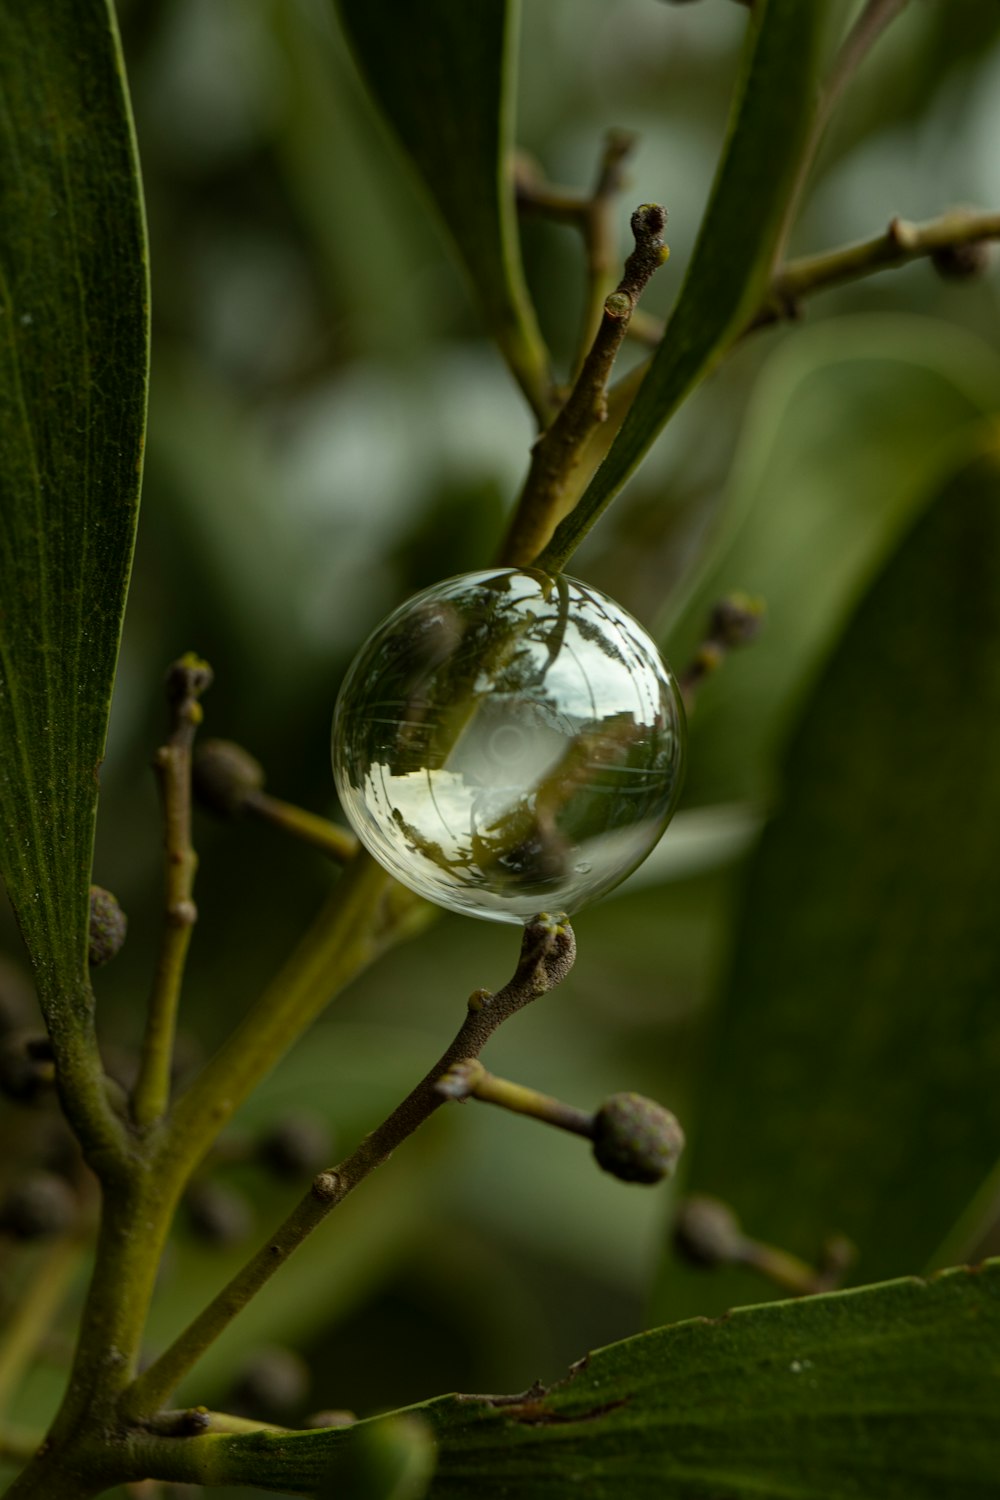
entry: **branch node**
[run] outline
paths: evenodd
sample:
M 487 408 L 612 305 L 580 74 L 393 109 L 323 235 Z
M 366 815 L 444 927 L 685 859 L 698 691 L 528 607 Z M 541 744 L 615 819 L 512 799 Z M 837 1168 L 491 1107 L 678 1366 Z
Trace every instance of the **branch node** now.
M 434 1086 L 436 1092 L 446 1099 L 461 1101 L 469 1097 L 474 1091 L 477 1083 L 484 1075 L 485 1069 L 478 1059 L 464 1059 L 453 1064 L 437 1081 Z
M 916 248 L 919 239 L 917 227 L 912 223 L 895 215 L 890 221 L 886 233 L 891 244 L 903 251 L 911 251 Z
M 565 916 L 542 913 L 532 919 L 525 927 L 520 957 L 512 985 L 531 992 L 532 999 L 556 987 L 571 970 L 576 957 L 576 945 L 573 930 Z
M 325 1171 L 316 1175 L 311 1185 L 312 1195 L 321 1202 L 329 1202 L 335 1199 L 340 1191 L 341 1184 L 338 1174 L 334 1171 Z

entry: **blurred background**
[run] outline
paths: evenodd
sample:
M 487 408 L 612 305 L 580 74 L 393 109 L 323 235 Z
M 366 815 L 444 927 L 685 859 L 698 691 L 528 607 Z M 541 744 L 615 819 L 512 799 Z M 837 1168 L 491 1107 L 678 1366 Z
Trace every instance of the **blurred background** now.
M 413 590 L 490 558 L 523 474 L 532 430 L 528 413 L 489 342 L 430 208 L 368 101 L 328 0 L 122 0 L 120 11 L 145 180 L 151 240 L 154 332 L 150 427 L 142 519 L 102 794 L 95 878 L 117 894 L 131 921 L 124 953 L 97 978 L 102 1038 L 123 1075 L 138 1039 L 159 924 L 161 836 L 149 758 L 164 731 L 163 671 L 181 652 L 194 649 L 214 665 L 205 732 L 238 740 L 264 763 L 273 792 L 335 817 L 328 730 L 340 677 L 372 626 Z M 724 963 L 742 863 L 781 784 L 776 769 L 794 711 L 872 570 L 903 525 L 912 488 L 962 429 L 999 407 L 1000 277 L 950 284 L 923 262 L 810 301 L 803 324 L 767 330 L 747 342 L 686 406 L 570 568 L 620 600 L 683 666 L 717 594 L 738 587 L 768 599 L 766 634 L 707 687 L 697 712 L 683 809 L 655 856 L 622 889 L 576 921 L 581 958 L 569 982 L 498 1035 L 487 1058 L 495 1070 L 589 1108 L 622 1088 L 650 1093 L 685 1117 L 709 1000 Z M 318 1233 L 206 1358 L 180 1397 L 293 1424 L 320 1408 L 372 1412 L 448 1390 L 506 1391 L 557 1378 L 586 1350 L 644 1327 L 664 1248 L 665 1195 L 602 1177 L 579 1142 L 491 1110 L 445 1109 Z M 199 1308 L 297 1198 L 309 1172 L 351 1147 L 409 1088 L 450 1035 L 470 989 L 504 982 L 517 955 L 515 931 L 446 915 L 351 987 L 277 1068 L 233 1126 L 226 1161 L 206 1168 L 164 1267 L 151 1336 L 157 1345 Z M 556 183 L 583 188 L 593 179 L 605 129 L 626 126 L 640 137 L 620 215 L 623 249 L 631 207 L 652 198 L 668 205 L 671 258 L 643 305 L 665 314 L 683 276 L 722 140 L 746 13 L 727 0 L 677 7 L 647 0 L 524 0 L 518 141 Z M 853 85 L 828 141 L 791 248 L 800 254 L 879 232 L 894 214 L 922 220 L 955 204 L 1000 207 L 1000 6 L 992 0 L 913 0 Z M 182 1066 L 193 1070 L 239 1018 L 320 905 L 333 877 L 324 859 L 249 821 L 223 825 L 197 814 L 199 912 L 182 1015 Z M 572 231 L 531 220 L 523 231 L 528 274 L 544 330 L 563 369 L 572 355 L 583 286 L 581 248 Z M 14 1416 L 34 1426 L 55 1404 L 63 1377 L 60 1345 L 23 1391 Z M 264 1169 L 256 1142 L 277 1130 L 285 1146 Z

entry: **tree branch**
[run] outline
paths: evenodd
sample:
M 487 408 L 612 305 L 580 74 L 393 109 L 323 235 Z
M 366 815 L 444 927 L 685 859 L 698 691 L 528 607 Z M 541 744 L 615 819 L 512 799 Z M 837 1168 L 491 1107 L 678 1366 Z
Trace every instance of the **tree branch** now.
M 568 922 L 541 915 L 526 926 L 518 967 L 509 983 L 495 995 L 477 990 L 470 999 L 467 1014 L 452 1043 L 431 1070 L 392 1113 L 339 1166 L 318 1175 L 305 1196 L 271 1238 L 178 1338 L 134 1383 L 125 1400 L 124 1411 L 134 1421 L 156 1411 L 198 1358 L 325 1217 L 446 1100 L 436 1087 L 439 1080 L 456 1062 L 477 1057 L 494 1031 L 520 1009 L 559 983 L 572 967 L 576 943 Z
M 894 217 L 883 233 L 866 240 L 808 257 L 792 260 L 778 270 L 772 281 L 765 301 L 749 328 L 755 328 L 794 314 L 801 298 L 859 279 L 883 270 L 896 268 L 923 257 L 935 257 L 942 253 L 1000 238 L 1000 213 L 978 213 L 963 209 L 955 209 L 920 225 Z
M 547 430 L 536 440 L 526 481 L 501 554 L 504 563 L 526 567 L 542 551 L 559 516 L 573 473 L 590 435 L 607 417 L 606 387 L 612 367 L 640 295 L 656 269 L 667 259 L 669 252 L 662 239 L 667 214 L 660 205 L 645 204 L 631 216 L 636 248 L 625 263 L 624 274 L 615 291 L 605 298 L 600 326 L 578 377 L 561 411 Z
M 167 678 L 167 690 L 173 713 L 172 733 L 153 759 L 163 804 L 166 875 L 165 926 L 150 998 L 139 1072 L 132 1099 L 132 1113 L 137 1124 L 145 1127 L 162 1115 L 168 1102 L 177 1010 L 188 948 L 197 913 L 192 897 L 197 858 L 191 843 L 191 762 L 193 741 L 203 714 L 198 699 L 211 683 L 212 675 L 209 666 L 190 653 L 172 665 Z

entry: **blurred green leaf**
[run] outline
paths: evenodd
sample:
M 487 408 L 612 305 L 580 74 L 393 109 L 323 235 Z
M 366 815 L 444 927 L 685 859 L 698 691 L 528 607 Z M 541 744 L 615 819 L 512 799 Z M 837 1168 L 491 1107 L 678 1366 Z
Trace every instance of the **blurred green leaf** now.
M 696 1113 L 687 1185 L 731 1201 L 751 1235 L 813 1258 L 825 1233 L 841 1230 L 857 1242 L 863 1279 L 898 1274 L 922 1266 L 994 1163 L 1000 1142 L 1000 1014 L 995 1003 L 1000 981 L 1000 866 L 995 855 L 1000 800 L 1000 448 L 992 425 L 964 465 L 937 489 L 934 501 L 866 596 L 813 694 L 787 756 L 785 798 L 747 871 L 744 901 L 707 1080 Z M 736 1272 L 699 1273 L 674 1270 L 659 1312 L 721 1309 L 761 1285 Z
M 1000 1324 L 1000 1261 L 975 1271 L 952 1271 L 927 1282 L 907 1279 L 858 1291 L 739 1310 L 721 1321 L 696 1320 L 651 1332 L 593 1353 L 554 1388 L 513 1398 L 442 1397 L 393 1418 L 422 1418 L 438 1440 L 438 1466 L 428 1495 L 453 1499 L 516 1495 L 519 1500 L 545 1500 L 575 1491 L 595 1500 L 741 1500 L 764 1496 L 800 1500 L 939 1500 L 943 1494 L 977 1500 L 993 1496 L 1000 1457 L 1000 1363 L 996 1353 Z M 215 1442 L 227 1475 L 322 1495 L 353 1453 L 364 1453 L 388 1419 L 350 1429 L 297 1435 L 186 1439 L 185 1451 Z
M 145 407 L 147 304 L 144 228 L 130 118 L 112 9 L 102 0 L 1 0 L 0 25 L 0 473 L 0 864 L 45 996 L 58 989 L 69 1006 L 84 1006 L 89 877 L 97 794 L 136 520 Z
M 717 600 L 738 589 L 766 599 L 766 625 L 753 646 L 700 689 L 697 710 L 690 723 L 687 796 L 695 802 L 764 797 L 772 791 L 773 759 L 803 696 L 862 590 L 927 497 L 929 476 L 954 462 L 955 444 L 964 444 L 969 426 L 1000 407 L 1000 362 L 989 345 L 958 328 L 924 317 L 879 314 L 832 321 L 802 330 L 769 359 L 759 378 L 734 459 L 718 541 L 665 629 L 670 659 L 679 665 L 691 658 Z
M 514 0 L 481 0 L 475 5 L 454 4 L 454 0 L 426 0 L 421 6 L 401 6 L 390 0 L 338 0 L 340 15 L 373 94 L 434 199 L 475 288 L 489 326 L 537 416 L 544 418 L 549 406 L 547 360 L 523 277 L 508 160 L 512 139 L 512 103 L 517 10 Z
M 583 535 L 629 477 L 671 415 L 711 367 L 758 306 L 771 271 L 788 202 L 809 136 L 821 39 L 825 30 L 829 6 L 822 0 L 804 6 L 796 0 L 757 0 L 754 6 L 727 139 L 688 271 L 659 347 L 612 446 L 574 510 L 560 524 L 542 556 L 543 566 L 560 567 Z

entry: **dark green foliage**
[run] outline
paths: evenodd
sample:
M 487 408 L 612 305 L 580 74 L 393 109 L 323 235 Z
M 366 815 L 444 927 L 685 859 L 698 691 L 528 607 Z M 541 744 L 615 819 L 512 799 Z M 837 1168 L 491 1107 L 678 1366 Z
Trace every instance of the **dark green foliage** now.
M 135 530 L 145 411 L 147 292 L 143 218 L 114 26 L 106 0 L 4 0 L 0 7 L 0 215 L 4 230 L 0 261 L 0 867 L 42 985 L 71 1007 L 83 1005 L 81 980 L 86 968 L 90 867 L 98 784 Z
M 933 503 L 871 589 L 816 687 L 787 755 L 783 801 L 746 873 L 746 895 L 717 1029 L 717 1048 L 697 1106 L 689 1185 L 732 1201 L 747 1232 L 812 1258 L 826 1232 L 845 1231 L 859 1246 L 858 1275 L 866 1280 L 918 1269 L 929 1260 L 1000 1153 L 1000 1094 L 997 1090 L 1000 874 L 995 848 L 1000 812 L 1000 469 L 993 433 L 981 440 L 978 455 L 940 486 Z M 704 1282 L 670 1277 L 660 1312 L 723 1307 L 760 1291 L 759 1283 L 733 1272 Z

